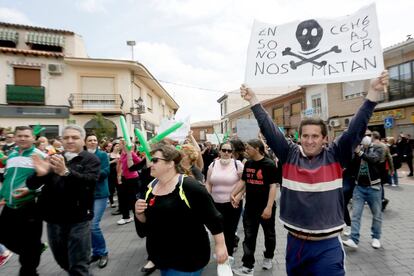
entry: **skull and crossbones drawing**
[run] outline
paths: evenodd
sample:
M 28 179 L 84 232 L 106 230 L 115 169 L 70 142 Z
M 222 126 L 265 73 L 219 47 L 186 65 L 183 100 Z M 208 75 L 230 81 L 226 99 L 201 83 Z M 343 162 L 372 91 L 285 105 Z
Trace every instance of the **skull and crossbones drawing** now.
M 296 37 L 300 45 L 304 55 L 310 55 L 317 52 L 319 49 L 313 50 L 317 47 L 323 36 L 323 29 L 317 21 L 313 19 L 301 22 L 298 26 L 296 32 Z M 331 52 L 340 53 L 341 51 L 338 46 L 333 46 L 330 50 L 317 54 L 311 57 L 308 57 L 292 52 L 290 47 L 285 48 L 285 49 L 282 53 L 283 56 L 288 55 L 301 59 L 298 62 L 290 61 L 290 66 L 294 71 L 298 67 L 302 65 L 307 63 L 311 63 L 321 67 L 327 64 L 327 60 L 319 61 L 316 60 Z

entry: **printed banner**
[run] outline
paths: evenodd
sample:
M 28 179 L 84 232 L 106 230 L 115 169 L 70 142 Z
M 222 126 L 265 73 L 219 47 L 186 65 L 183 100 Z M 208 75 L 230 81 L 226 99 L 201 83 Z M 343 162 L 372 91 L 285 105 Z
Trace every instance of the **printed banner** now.
M 310 19 L 279 25 L 274 25 L 255 21 L 253 27 L 248 51 L 245 80 L 246 84 L 253 87 L 265 87 L 291 85 L 306 85 L 350 81 L 374 78 L 380 75 L 384 68 L 382 50 L 380 43 L 379 34 L 375 4 L 371 4 L 352 15 L 333 20 L 329 19 Z

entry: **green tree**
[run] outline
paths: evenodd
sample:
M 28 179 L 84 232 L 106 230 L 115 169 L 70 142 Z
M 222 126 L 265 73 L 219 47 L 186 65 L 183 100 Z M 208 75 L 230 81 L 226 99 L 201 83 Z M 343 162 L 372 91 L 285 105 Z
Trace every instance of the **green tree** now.
M 109 137 L 115 137 L 116 133 L 115 132 L 114 124 L 103 116 L 102 113 L 96 113 L 96 114 L 93 118 L 94 121 L 95 119 L 96 126 L 92 129 L 96 135 L 98 139 L 100 142 L 102 138 Z

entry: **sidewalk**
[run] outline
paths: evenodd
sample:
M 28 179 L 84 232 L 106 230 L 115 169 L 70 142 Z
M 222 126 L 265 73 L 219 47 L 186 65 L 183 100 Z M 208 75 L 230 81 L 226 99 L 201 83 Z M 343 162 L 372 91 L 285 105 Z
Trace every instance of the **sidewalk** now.
M 354 251 L 346 249 L 346 263 L 347 275 L 370 275 L 374 276 L 381 275 L 414 275 L 414 178 L 406 176 L 407 172 L 404 167 L 399 172 L 401 185 L 397 187 L 385 186 L 386 197 L 391 200 L 383 217 L 383 234 L 381 240 L 383 247 L 377 250 L 373 249 L 370 244 L 371 239 L 370 234 L 371 217 L 369 208 L 365 207 L 361 229 L 361 240 L 358 250 Z M 100 269 L 94 264 L 91 268 L 92 275 L 114 275 L 118 276 L 125 275 L 141 275 L 140 269 L 146 262 L 145 240 L 140 238 L 136 235 L 133 223 L 122 226 L 115 224 L 119 217 L 109 215 L 112 210 L 108 207 L 102 221 L 102 227 L 109 250 L 109 262 L 106 268 Z M 277 236 L 277 246 L 274 261 L 274 268 L 270 271 L 265 271 L 261 269 L 263 246 L 263 234 L 260 229 L 257 245 L 255 275 L 286 275 L 284 258 L 287 233 L 277 220 L 276 232 Z M 57 266 L 49 248 L 42 256 L 41 263 L 38 270 L 40 275 L 68 275 Z M 15 254 L 6 265 L 0 269 L 0 275 L 6 275 L 11 276 L 18 275 L 19 265 L 17 256 Z M 238 232 L 241 239 L 238 250 L 235 254 L 236 267 L 241 265 L 243 233 L 241 226 Z M 203 275 L 216 275 L 216 265 L 212 259 L 210 263 L 205 269 Z M 160 275 L 158 271 L 152 274 L 156 276 Z M 44 241 L 48 240 L 44 235 Z

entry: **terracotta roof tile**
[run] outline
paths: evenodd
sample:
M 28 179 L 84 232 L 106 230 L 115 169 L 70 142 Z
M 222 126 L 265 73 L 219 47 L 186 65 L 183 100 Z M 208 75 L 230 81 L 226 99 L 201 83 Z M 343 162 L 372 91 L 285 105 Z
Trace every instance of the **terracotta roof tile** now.
M 5 53 L 19 54 L 28 55 L 38 56 L 55 57 L 64 57 L 64 53 L 54 52 L 42 51 L 34 50 L 16 49 L 14 48 L 0 47 L 0 52 Z
M 26 29 L 38 31 L 46 31 L 64 34 L 75 34 L 75 33 L 71 31 L 58 29 L 54 29 L 42 27 L 33 26 L 27 25 L 10 23 L 4 22 L 0 22 L 0 26 L 17 28 L 18 29 Z

